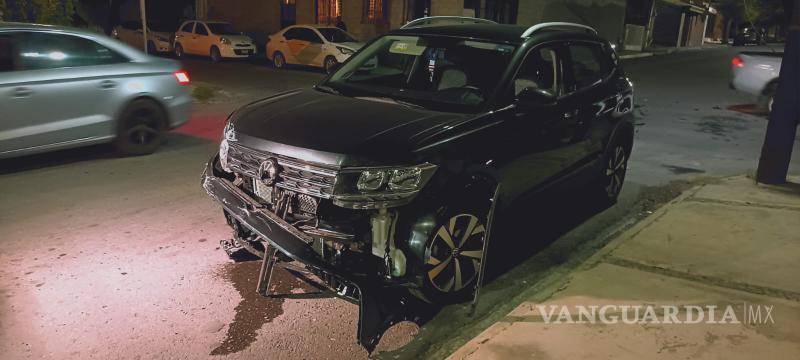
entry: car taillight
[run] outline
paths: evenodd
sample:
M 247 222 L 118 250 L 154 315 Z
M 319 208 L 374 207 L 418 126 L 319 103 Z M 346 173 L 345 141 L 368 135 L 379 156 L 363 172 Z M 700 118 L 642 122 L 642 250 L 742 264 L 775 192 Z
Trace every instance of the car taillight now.
M 745 66 L 744 62 L 740 56 L 738 55 L 732 59 L 732 67 L 735 68 L 741 68 Z
M 174 72 L 174 75 L 176 79 L 180 85 L 189 85 L 190 83 L 190 78 L 187 71 L 182 70 Z

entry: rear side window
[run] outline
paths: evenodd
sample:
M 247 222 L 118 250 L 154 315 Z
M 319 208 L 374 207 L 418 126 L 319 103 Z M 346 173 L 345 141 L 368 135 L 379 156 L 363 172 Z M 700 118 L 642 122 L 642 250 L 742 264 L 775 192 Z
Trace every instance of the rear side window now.
M 194 22 L 191 22 L 187 23 L 182 27 L 180 31 L 189 33 L 193 32 L 193 30 Z
M 567 46 L 571 62 L 570 63 L 572 79 L 573 80 L 569 90 L 576 91 L 590 87 L 600 82 L 610 74 L 611 69 L 611 65 L 601 45 L 593 43 L 572 43 Z
M 200 23 L 199 22 L 195 28 L 195 34 L 205 36 L 209 35 L 208 34 L 208 32 L 204 24 Z
M 126 58 L 92 40 L 71 35 L 37 32 L 18 33 L 18 60 L 17 67 L 21 70 L 32 70 L 102 65 L 126 62 Z

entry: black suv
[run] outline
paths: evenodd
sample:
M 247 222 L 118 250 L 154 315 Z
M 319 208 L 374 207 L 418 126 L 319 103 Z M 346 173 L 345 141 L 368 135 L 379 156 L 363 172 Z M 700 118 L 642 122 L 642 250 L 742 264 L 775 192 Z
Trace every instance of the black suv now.
M 394 288 L 430 304 L 458 301 L 472 295 L 480 273 L 490 220 L 516 200 L 541 191 L 562 180 L 578 178 L 601 199 L 612 204 L 621 190 L 633 141 L 632 113 L 632 85 L 620 67 L 614 49 L 591 28 L 575 24 L 549 23 L 528 28 L 484 23 L 436 24 L 415 22 L 372 41 L 314 88 L 286 92 L 246 105 L 229 116 L 218 155 L 209 162 L 202 178 L 205 190 L 223 206 L 225 217 L 234 230 L 234 240 L 225 247 L 246 249 L 265 258 L 261 279 L 268 279 L 274 258 L 290 258 L 304 264 L 341 295 L 362 303 L 361 343 L 370 347 L 367 302 L 382 302 Z

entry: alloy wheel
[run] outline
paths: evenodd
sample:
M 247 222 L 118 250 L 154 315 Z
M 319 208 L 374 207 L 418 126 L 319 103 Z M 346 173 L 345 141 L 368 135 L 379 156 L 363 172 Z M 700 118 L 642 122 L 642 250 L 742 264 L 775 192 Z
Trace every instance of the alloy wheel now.
M 324 64 L 325 72 L 328 74 L 330 74 L 337 63 L 337 62 L 334 58 L 330 57 L 326 59 Z
M 427 275 L 430 282 L 436 289 L 444 293 L 451 293 L 463 289 L 472 283 L 477 276 L 482 262 L 485 227 L 476 216 L 469 214 L 461 214 L 451 218 L 438 229 L 428 248 L 427 269 Z
M 275 68 L 282 68 L 285 64 L 284 58 L 282 54 L 280 53 L 276 53 L 273 58 L 273 61 Z
M 125 135 L 130 144 L 137 146 L 148 146 L 157 140 L 161 134 L 159 127 L 158 120 L 144 108 L 134 113 L 130 122 L 130 126 L 126 130 Z
M 627 157 L 625 149 L 622 145 L 617 145 L 609 158 L 605 174 L 608 180 L 605 190 L 609 198 L 616 198 L 619 194 L 623 185 L 627 168 Z

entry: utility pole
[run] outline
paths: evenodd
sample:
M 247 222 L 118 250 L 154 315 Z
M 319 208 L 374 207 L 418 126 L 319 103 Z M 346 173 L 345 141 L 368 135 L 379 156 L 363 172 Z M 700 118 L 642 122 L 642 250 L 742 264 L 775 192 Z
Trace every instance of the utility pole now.
M 757 181 L 766 184 L 781 184 L 786 183 L 798 122 L 800 118 L 800 85 L 797 79 L 800 79 L 800 0 L 784 0 L 785 12 L 790 18 L 789 28 L 773 109 L 771 113 L 758 167 L 757 174 Z
M 146 54 L 148 51 L 148 36 L 146 16 L 146 0 L 140 0 L 140 12 L 141 18 L 142 28 L 144 51 Z

